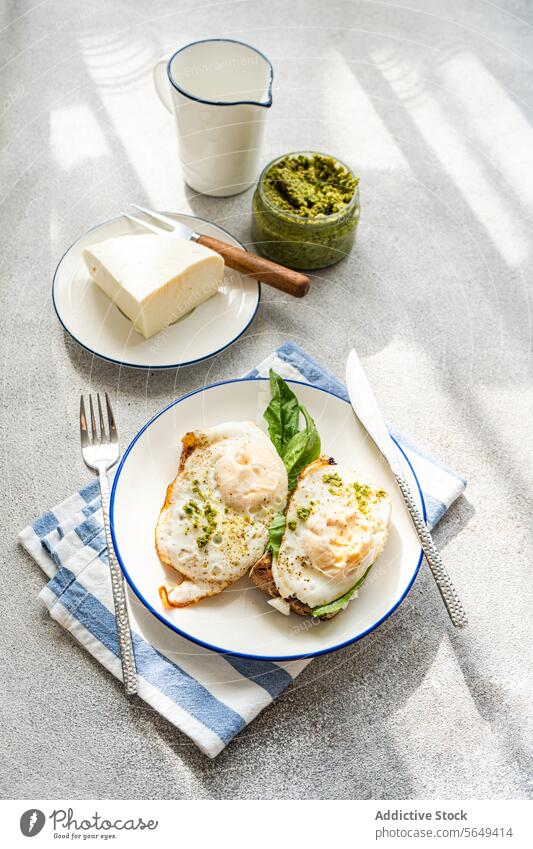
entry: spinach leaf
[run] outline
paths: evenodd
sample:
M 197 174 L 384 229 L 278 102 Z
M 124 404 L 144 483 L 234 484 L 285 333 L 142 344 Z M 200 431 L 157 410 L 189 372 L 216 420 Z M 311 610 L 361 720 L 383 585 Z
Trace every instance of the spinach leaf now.
M 272 553 L 273 557 L 277 556 L 281 543 L 286 524 L 286 518 L 284 514 L 282 514 L 274 517 L 269 528 L 269 539 L 268 548 Z
M 297 398 L 288 385 L 274 370 L 270 369 L 269 375 L 270 379 L 271 400 L 264 413 L 264 417 L 267 423 L 270 438 L 282 459 L 286 446 L 298 431 L 300 410 Z
M 305 467 L 319 456 L 321 447 L 320 438 L 313 420 L 305 408 L 300 405 L 295 395 L 283 378 L 271 369 L 269 374 L 272 398 L 264 414 L 271 440 L 283 461 L 288 473 L 289 492 L 294 488 L 298 475 Z M 274 517 L 270 525 L 268 548 L 275 558 L 278 553 L 286 524 L 286 516 L 282 514 Z M 305 430 L 299 431 L 300 413 L 305 417 Z
M 314 422 L 305 407 L 301 406 L 299 408 L 303 414 L 306 422 L 305 430 L 295 433 L 287 445 L 282 455 L 281 455 L 287 470 L 288 476 L 289 492 L 295 487 L 298 476 L 303 469 L 320 456 L 321 444 L 319 435 Z
M 330 603 L 322 606 L 313 608 L 310 614 L 314 617 L 320 617 L 329 614 L 335 613 L 344 607 L 353 596 L 366 578 L 370 570 L 371 566 L 370 566 L 363 575 L 351 589 L 347 591 L 344 595 Z

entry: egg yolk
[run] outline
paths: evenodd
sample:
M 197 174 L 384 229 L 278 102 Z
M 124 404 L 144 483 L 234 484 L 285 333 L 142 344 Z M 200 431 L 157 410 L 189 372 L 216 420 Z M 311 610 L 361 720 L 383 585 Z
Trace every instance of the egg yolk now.
M 307 520 L 302 540 L 303 548 L 313 567 L 327 575 L 337 577 L 341 574 L 345 574 L 358 566 L 370 551 L 372 540 L 371 527 L 358 511 L 349 509 L 339 510 L 328 517 L 317 515 Z
M 238 511 L 254 512 L 278 499 L 280 511 L 285 507 L 288 486 L 286 470 L 280 458 L 269 445 L 259 441 L 255 443 L 241 443 L 237 445 L 228 445 L 217 461 L 215 467 L 215 475 L 222 499 L 230 507 Z

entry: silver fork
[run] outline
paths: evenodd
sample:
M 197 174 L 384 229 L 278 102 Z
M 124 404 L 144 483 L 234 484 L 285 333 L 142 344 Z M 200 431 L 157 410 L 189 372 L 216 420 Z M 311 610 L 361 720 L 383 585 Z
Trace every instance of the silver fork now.
M 137 674 L 122 573 L 115 554 L 112 541 L 109 518 L 109 503 L 110 493 L 107 473 L 116 463 L 120 455 L 117 429 L 110 401 L 106 391 L 105 397 L 108 425 L 106 433 L 100 393 L 97 394 L 97 402 L 99 422 L 99 433 L 97 429 L 92 396 L 89 394 L 89 403 L 91 434 L 89 432 L 83 394 L 80 399 L 80 432 L 82 455 L 87 466 L 98 473 L 100 487 L 102 508 L 114 603 L 117 632 L 121 657 L 124 685 L 127 696 L 137 693 Z

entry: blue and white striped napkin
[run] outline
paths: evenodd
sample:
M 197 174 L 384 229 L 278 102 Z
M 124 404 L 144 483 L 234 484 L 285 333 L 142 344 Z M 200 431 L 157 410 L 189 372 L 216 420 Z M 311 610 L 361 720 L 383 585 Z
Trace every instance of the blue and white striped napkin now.
M 139 682 L 139 696 L 191 738 L 208 757 L 215 757 L 243 727 L 278 696 L 310 661 L 303 660 L 286 663 L 272 663 L 220 655 L 193 644 L 169 630 L 153 617 L 153 638 L 149 641 L 142 635 L 141 618 L 147 615 L 136 598 L 128 596 Z M 117 678 L 121 679 L 121 666 L 116 631 L 98 484 L 96 480 L 37 519 L 20 533 L 19 540 L 50 579 L 39 595 L 53 617 Z M 424 494 L 429 525 L 433 527 L 451 504 L 464 490 L 466 481 L 459 475 L 391 429 L 413 465 Z M 344 386 L 330 373 L 292 342 L 286 342 L 247 376 L 267 376 L 270 366 L 284 376 L 312 383 L 347 398 Z

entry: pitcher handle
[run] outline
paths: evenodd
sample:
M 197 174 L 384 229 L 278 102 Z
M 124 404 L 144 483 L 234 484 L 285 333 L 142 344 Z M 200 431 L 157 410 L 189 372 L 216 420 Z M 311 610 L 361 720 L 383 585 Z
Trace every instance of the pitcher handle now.
M 153 78 L 156 91 L 163 105 L 168 111 L 172 113 L 173 107 L 169 81 L 167 71 L 168 59 L 161 59 L 155 66 L 153 70 Z

